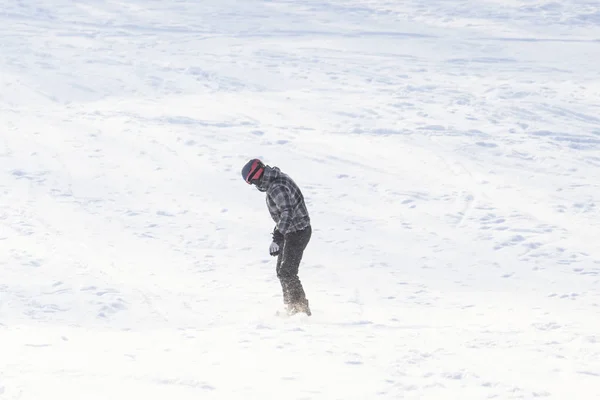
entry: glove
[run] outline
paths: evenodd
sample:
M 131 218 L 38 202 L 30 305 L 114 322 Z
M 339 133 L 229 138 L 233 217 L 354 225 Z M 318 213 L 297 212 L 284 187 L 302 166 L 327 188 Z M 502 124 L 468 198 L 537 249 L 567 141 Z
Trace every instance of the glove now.
M 284 235 L 275 227 L 272 234 L 273 242 L 279 245 L 279 246 L 283 245 L 284 239 Z
M 279 255 L 280 249 L 279 245 L 274 241 L 270 244 L 269 251 L 271 256 L 275 256 Z

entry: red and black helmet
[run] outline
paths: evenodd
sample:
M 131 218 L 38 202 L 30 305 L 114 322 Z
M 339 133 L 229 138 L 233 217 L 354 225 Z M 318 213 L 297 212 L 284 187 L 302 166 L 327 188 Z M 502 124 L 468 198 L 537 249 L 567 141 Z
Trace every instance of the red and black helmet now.
M 261 160 L 257 159 L 252 159 L 246 163 L 246 164 L 242 169 L 242 176 L 246 183 L 251 184 L 255 183 L 257 181 L 262 177 L 265 167 Z

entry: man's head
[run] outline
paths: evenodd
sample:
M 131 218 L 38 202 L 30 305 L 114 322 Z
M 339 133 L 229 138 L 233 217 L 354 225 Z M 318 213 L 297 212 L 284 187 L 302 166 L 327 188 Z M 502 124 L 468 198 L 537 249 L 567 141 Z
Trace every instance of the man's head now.
M 246 183 L 257 186 L 257 190 L 264 191 L 267 190 L 261 185 L 265 167 L 261 160 L 257 159 L 252 159 L 246 163 L 242 169 L 242 176 Z

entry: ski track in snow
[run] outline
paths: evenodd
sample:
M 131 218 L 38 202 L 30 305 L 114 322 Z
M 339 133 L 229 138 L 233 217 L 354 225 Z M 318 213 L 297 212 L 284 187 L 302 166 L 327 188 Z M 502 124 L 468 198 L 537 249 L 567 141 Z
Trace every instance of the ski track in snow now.
M 600 217 L 597 203 L 600 181 L 600 7 L 596 1 L 410 1 L 372 0 L 113 2 L 97 0 L 78 2 L 39 0 L 32 3 L 3 1 L 0 17 L 0 268 L 0 399 L 200 399 L 467 399 L 600 398 L 600 339 L 598 335 Z M 315 230 L 300 271 L 314 315 L 280 320 L 274 316 L 281 298 L 268 248 L 272 226 L 261 194 L 243 184 L 238 172 L 248 158 L 257 156 L 289 173 L 304 189 Z

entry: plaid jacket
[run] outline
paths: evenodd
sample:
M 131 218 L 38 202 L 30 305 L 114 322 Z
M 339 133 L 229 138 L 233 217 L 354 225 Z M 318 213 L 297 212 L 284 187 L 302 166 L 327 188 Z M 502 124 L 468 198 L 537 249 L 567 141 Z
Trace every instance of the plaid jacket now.
M 302 192 L 292 179 L 277 167 L 272 167 L 266 166 L 263 175 L 261 186 L 267 187 L 266 194 L 266 203 L 271 216 L 276 224 L 275 229 L 283 235 L 301 230 L 310 225 L 310 220 Z

